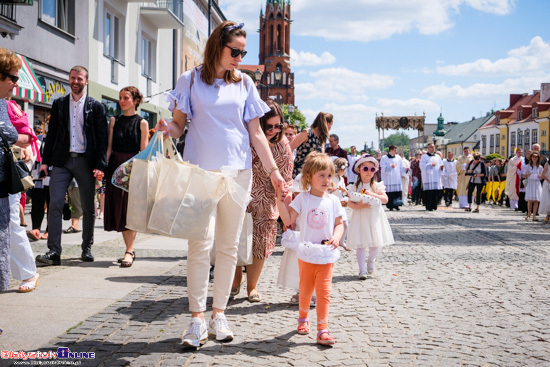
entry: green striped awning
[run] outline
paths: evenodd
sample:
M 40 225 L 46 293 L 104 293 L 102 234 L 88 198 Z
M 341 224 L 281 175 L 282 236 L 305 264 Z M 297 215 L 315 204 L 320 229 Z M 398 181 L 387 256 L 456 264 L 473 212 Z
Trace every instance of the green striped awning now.
M 42 87 L 39 82 L 34 71 L 30 65 L 26 57 L 18 54 L 16 55 L 21 59 L 23 67 L 19 71 L 19 76 L 18 87 L 14 88 L 13 95 L 24 99 L 33 102 L 40 102 L 45 103 L 45 94 Z

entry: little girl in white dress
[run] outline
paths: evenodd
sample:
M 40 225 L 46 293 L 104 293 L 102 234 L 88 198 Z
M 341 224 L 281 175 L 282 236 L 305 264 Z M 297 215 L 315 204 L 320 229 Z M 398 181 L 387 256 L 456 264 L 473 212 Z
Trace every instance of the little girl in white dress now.
M 522 177 L 527 180 L 525 191 L 525 199 L 528 205 L 528 212 L 526 220 L 529 220 L 532 214 L 532 221 L 538 221 L 536 216 L 541 198 L 542 189 L 541 182 L 543 168 L 540 164 L 540 155 L 536 152 L 532 152 L 529 158 L 530 164 L 526 164 L 522 169 Z
M 393 244 L 394 240 L 391 228 L 382 205 L 388 203 L 388 198 L 385 192 L 385 186 L 381 183 L 376 182 L 375 173 L 379 168 L 378 161 L 372 156 L 365 154 L 358 159 L 354 166 L 354 171 L 358 174 L 356 183 L 348 186 L 348 191 L 350 195 L 349 207 L 353 210 L 350 221 L 347 242 L 348 248 L 357 250 L 356 253 L 359 270 L 359 279 L 367 279 L 367 274 L 372 274 L 374 271 L 376 259 L 381 247 Z M 365 194 L 370 197 L 369 203 L 351 201 L 358 196 L 351 193 L 360 193 Z M 366 251 L 367 247 L 369 250 L 368 263 L 366 260 Z

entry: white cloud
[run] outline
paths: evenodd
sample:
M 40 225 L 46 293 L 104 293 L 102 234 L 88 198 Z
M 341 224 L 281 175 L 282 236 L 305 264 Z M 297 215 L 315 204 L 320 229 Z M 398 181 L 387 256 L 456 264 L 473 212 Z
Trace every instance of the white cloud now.
M 313 66 L 330 65 L 336 63 L 336 57 L 329 52 L 325 51 L 319 56 L 313 53 L 309 52 L 301 51 L 298 54 L 294 49 L 290 49 L 291 66 Z
M 493 75 L 523 75 L 533 72 L 540 72 L 540 70 L 550 69 L 550 44 L 545 42 L 540 36 L 536 36 L 530 41 L 529 45 L 510 50 L 508 53 L 509 57 L 493 61 L 486 59 L 479 59 L 473 62 L 457 65 L 453 65 L 437 67 L 438 74 L 453 76 L 473 76 L 478 75 L 482 76 Z
M 508 14 L 513 10 L 516 0 L 409 0 L 405 2 L 401 0 L 348 0 L 344 1 L 324 0 L 299 0 L 291 2 L 292 26 L 292 33 L 296 35 L 320 37 L 327 39 L 340 41 L 349 40 L 365 42 L 390 38 L 392 35 L 407 33 L 417 30 L 420 34 L 435 34 L 448 30 L 455 25 L 450 18 L 464 6 L 470 7 L 482 12 L 500 15 Z M 260 9 L 265 10 L 265 1 L 259 0 L 224 0 L 221 5 L 227 19 L 245 22 L 247 31 L 252 32 L 257 30 L 258 20 Z
M 440 106 L 436 103 L 430 100 L 417 98 L 412 98 L 405 100 L 381 98 L 377 100 L 377 107 L 386 115 L 395 115 L 399 116 L 404 115 L 410 115 L 415 114 L 420 115 L 425 112 L 436 112 L 440 110 Z
M 550 74 L 541 73 L 534 76 L 526 76 L 518 78 L 509 78 L 500 83 L 490 84 L 492 83 L 476 83 L 465 87 L 458 85 L 448 86 L 444 84 L 434 85 L 425 88 L 421 93 L 431 99 L 438 100 L 449 100 L 451 99 L 464 101 L 474 99 L 477 101 L 485 100 L 490 102 L 498 98 L 502 99 L 513 93 L 530 93 L 534 90 L 540 89 L 541 82 L 550 79 Z

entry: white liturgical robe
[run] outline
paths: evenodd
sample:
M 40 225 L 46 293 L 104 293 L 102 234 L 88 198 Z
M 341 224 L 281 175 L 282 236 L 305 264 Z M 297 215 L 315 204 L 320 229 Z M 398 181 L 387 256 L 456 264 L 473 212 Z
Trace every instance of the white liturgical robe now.
M 435 154 L 431 155 L 431 157 L 429 153 L 423 155 L 420 162 L 420 166 L 422 175 L 423 190 L 442 190 L 441 172 L 442 174 L 441 166 L 443 166 L 443 163 L 439 155 Z
M 447 158 L 443 162 L 444 168 L 442 174 L 442 184 L 443 188 L 448 189 L 457 189 L 458 175 L 456 169 L 456 161 L 454 160 L 449 161 Z
M 381 158 L 380 165 L 381 177 L 384 184 L 386 188 L 386 192 L 397 192 L 402 191 L 402 184 L 401 177 L 406 173 L 406 169 L 400 156 L 394 156 L 386 155 Z

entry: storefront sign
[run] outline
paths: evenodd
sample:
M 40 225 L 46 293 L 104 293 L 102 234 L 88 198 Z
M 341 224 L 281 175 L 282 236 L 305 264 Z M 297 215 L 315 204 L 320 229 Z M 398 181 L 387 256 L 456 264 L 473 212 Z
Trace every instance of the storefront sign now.
M 43 76 L 39 76 L 38 78 L 45 89 L 45 103 L 51 105 L 55 99 L 62 97 L 66 95 L 70 92 L 70 84 L 63 82 Z

